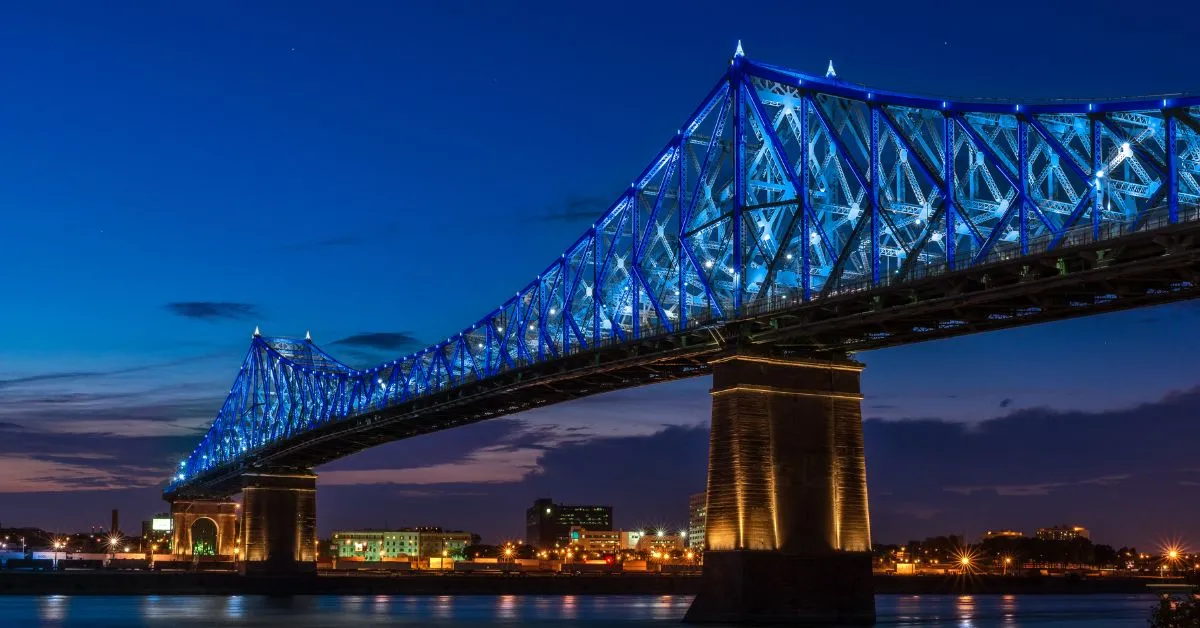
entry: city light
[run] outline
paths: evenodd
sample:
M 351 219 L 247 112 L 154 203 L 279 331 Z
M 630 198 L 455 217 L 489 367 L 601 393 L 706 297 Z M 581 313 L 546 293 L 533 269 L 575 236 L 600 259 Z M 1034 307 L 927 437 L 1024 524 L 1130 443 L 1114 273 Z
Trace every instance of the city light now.
M 959 571 L 961 575 L 966 575 L 975 571 L 977 560 L 975 553 L 968 547 L 964 547 L 954 552 L 954 560 L 959 566 Z

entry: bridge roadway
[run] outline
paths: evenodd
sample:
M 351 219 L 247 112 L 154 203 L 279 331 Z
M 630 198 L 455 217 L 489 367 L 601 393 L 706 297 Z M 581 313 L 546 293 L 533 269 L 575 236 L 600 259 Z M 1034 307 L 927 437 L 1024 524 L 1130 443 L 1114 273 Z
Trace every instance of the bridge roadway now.
M 1029 242 L 1029 255 L 1021 256 L 1016 248 L 997 249 L 985 261 L 954 272 L 944 264 L 917 267 L 909 280 L 846 286 L 823 299 L 801 304 L 788 294 L 747 304 L 741 318 L 698 323 L 682 331 L 652 335 L 627 343 L 612 342 L 555 359 L 527 364 L 486 379 L 478 379 L 389 408 L 334 422 L 256 451 L 253 461 L 222 467 L 194 478 L 170 495 L 175 498 L 222 498 L 241 490 L 242 475 L 259 470 L 308 470 L 370 447 L 605 392 L 710 374 L 709 360 L 735 346 L 756 346 L 780 355 L 829 356 L 1078 317 L 1194 298 L 1200 277 L 1200 208 L 1181 210 L 1177 224 L 1169 224 L 1163 207 L 1127 232 L 1117 222 L 1103 228 L 1095 240 L 1090 225 L 1073 230 L 1056 250 L 1045 250 L 1050 238 Z

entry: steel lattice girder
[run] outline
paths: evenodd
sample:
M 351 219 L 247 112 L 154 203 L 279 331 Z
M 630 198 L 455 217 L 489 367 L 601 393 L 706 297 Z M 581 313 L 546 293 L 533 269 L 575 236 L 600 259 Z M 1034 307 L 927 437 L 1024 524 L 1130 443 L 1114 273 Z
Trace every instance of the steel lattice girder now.
M 1200 99 L 1185 97 L 1130 101 L 1032 104 L 950 101 L 876 90 L 755 62 L 739 56 L 663 150 L 581 237 L 529 284 L 467 329 L 417 353 L 362 371 L 340 363 L 307 340 L 255 337 L 231 390 L 206 436 L 181 465 L 168 491 L 187 485 L 193 477 L 251 460 L 259 451 L 349 418 L 368 415 L 544 362 L 736 320 L 769 307 L 786 310 L 947 271 L 964 269 L 1138 230 L 1150 223 L 1174 223 L 1200 208 Z

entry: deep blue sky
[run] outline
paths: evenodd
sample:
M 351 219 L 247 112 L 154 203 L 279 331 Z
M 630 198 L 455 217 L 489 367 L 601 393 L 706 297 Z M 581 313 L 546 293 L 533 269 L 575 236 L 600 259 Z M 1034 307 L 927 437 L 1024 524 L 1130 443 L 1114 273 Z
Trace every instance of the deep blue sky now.
M 560 254 L 663 145 L 724 70 L 739 37 L 749 57 L 820 74 L 831 57 L 845 80 L 924 93 L 1021 98 L 1122 95 L 1200 90 L 1200 75 L 1191 69 L 1200 13 L 1191 3 L 1074 2 L 896 3 L 872 1 L 851 4 L 763 3 L 751 10 L 726 3 L 266 3 L 7 3 L 0 23 L 0 281 L 8 298 L 0 307 L 0 476 L 4 524 L 26 523 L 65 530 L 104 520 L 113 505 L 135 521 L 163 507 L 155 485 L 212 419 L 256 324 L 273 336 L 312 333 L 317 342 L 361 365 L 449 335 L 496 305 Z M 1147 512 L 1095 507 L 1147 494 L 1135 482 L 1194 505 L 1198 480 L 1185 453 L 1174 460 L 1148 444 L 1189 438 L 1185 425 L 1160 426 L 1160 403 L 1169 392 L 1196 387 L 1198 320 L 1192 307 L 1181 305 L 865 354 L 868 440 L 876 540 L 1078 520 L 1114 542 L 1140 542 L 1190 531 Z M 521 510 L 536 496 L 613 502 L 619 525 L 682 521 L 687 494 L 703 487 L 707 381 L 695 381 L 586 401 L 375 450 L 322 469 L 321 531 L 335 527 L 427 523 L 476 529 L 492 539 L 521 533 Z M 1006 433 L 944 474 L 915 473 L 898 489 L 904 468 L 938 469 L 987 428 Z M 1115 441 L 1099 445 L 1072 432 L 1089 421 L 1110 426 Z M 907 442 L 909 455 L 890 455 L 896 442 Z M 1047 447 L 1030 459 L 1033 434 Z

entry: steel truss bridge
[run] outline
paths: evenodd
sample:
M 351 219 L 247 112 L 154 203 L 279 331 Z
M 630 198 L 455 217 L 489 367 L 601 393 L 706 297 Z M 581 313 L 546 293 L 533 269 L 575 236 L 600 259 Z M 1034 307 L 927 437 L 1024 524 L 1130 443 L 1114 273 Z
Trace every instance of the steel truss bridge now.
M 342 363 L 307 340 L 256 336 L 213 425 L 167 486 L 166 497 L 226 496 L 238 491 L 240 475 L 256 469 L 309 468 L 379 444 L 607 391 L 707 374 L 709 359 L 732 344 L 762 345 L 779 352 L 845 353 L 1192 298 L 1200 269 L 1200 97 L 1173 96 L 1113 101 L 1031 103 L 948 100 L 870 89 L 828 76 L 812 76 L 745 58 L 739 46 L 728 70 L 664 148 L 578 240 L 507 301 L 446 341 L 364 371 Z

